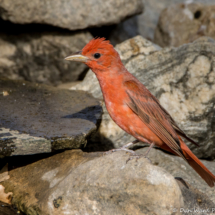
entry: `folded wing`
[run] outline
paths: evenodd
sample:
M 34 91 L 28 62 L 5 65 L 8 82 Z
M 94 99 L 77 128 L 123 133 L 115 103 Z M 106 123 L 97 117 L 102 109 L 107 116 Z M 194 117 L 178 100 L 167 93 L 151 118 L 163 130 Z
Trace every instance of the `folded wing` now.
M 133 80 L 124 82 L 124 86 L 126 87 L 126 93 L 128 94 L 128 98 L 127 105 L 131 108 L 133 112 L 137 114 L 144 123 L 146 125 L 161 139 L 178 155 L 186 160 L 186 159 L 181 149 L 180 142 L 177 133 L 182 136 L 186 138 L 186 134 L 180 129 L 172 118 L 165 109 L 161 106 L 159 102 L 144 86 L 137 83 Z

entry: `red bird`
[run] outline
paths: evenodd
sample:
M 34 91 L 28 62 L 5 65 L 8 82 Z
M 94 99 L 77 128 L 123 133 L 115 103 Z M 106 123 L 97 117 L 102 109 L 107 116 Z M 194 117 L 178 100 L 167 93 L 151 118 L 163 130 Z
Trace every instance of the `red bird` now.
M 159 102 L 142 83 L 131 74 L 127 70 L 122 63 L 119 55 L 110 43 L 104 38 L 96 38 L 98 39 L 93 39 L 79 52 L 77 52 L 65 59 L 67 60 L 84 62 L 95 74 L 99 82 L 107 109 L 111 117 L 118 126 L 137 139 L 134 143 L 141 141 L 151 144 L 148 151 L 155 145 L 165 150 L 181 157 L 203 178 L 210 187 L 214 187 L 215 177 L 191 151 L 186 145 L 181 138 L 182 137 L 195 144 L 197 144 L 186 135 L 179 127 L 167 111 L 163 108 Z M 121 148 L 124 149 L 132 144 L 130 143 Z

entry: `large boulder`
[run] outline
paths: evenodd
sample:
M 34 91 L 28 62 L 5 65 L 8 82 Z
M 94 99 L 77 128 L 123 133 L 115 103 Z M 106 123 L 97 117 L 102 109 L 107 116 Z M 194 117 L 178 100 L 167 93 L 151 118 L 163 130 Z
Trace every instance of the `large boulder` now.
M 178 179 L 179 184 L 183 194 L 184 200 L 186 199 L 185 204 L 188 205 L 189 203 L 189 207 L 184 208 L 196 209 L 200 208 L 209 209 L 215 208 L 215 201 L 214 188 L 209 187 L 205 181 L 201 178 L 191 166 L 180 157 L 171 155 L 164 152 L 155 148 L 150 150 L 150 152 L 147 156 L 153 164 L 165 169 L 167 171 L 177 179 Z M 215 176 L 215 161 L 211 161 L 201 160 L 201 161 Z M 149 147 L 145 147 L 145 148 L 137 150 L 135 154 L 145 154 Z M 207 201 L 209 197 L 210 201 Z M 203 193 L 204 195 L 200 194 Z M 213 203 L 212 205 L 211 200 Z
M 202 36 L 207 36 L 215 38 L 215 17 L 214 19 L 215 11 L 215 5 L 210 5 L 210 6 L 202 4 L 193 3 L 191 4 L 178 4 L 170 6 L 162 11 L 159 20 L 155 33 L 154 42 L 159 45 L 163 47 L 168 46 L 173 46 L 177 47 L 186 43 L 192 42 L 198 38 Z
M 11 32 L 3 33 L 0 34 L 0 76 L 16 80 L 24 80 L 41 83 L 52 84 L 58 84 L 63 82 L 74 81 L 78 80 L 81 75 L 88 68 L 83 64 L 78 63 L 70 64 L 63 60 L 67 55 L 80 50 L 87 43 L 93 38 L 88 32 L 82 32 L 72 33 L 61 31 L 57 32 L 52 29 L 49 31 L 51 32 L 45 31 L 38 32 L 38 26 L 34 29 L 30 29 L 28 33 L 25 31 L 23 26 L 16 27 L 13 25 L 9 25 L 12 29 L 15 28 L 16 30 Z M 22 32 L 17 34 L 15 31 Z
M 62 149 L 75 148 L 79 148 L 87 143 L 87 139 L 92 132 L 95 132 L 100 121 L 100 117 L 102 110 L 98 100 L 84 92 L 78 92 L 54 88 L 54 87 L 21 81 L 13 81 L 5 79 L 0 79 L 0 157 L 18 155 L 22 155 L 44 153 Z
M 140 35 L 152 41 L 153 41 L 154 37 L 154 33 L 158 22 L 161 11 L 168 7 L 177 3 L 181 3 L 184 2 L 185 4 L 189 4 L 189 2 L 196 2 L 203 3 L 209 5 L 214 4 L 214 0 L 193 0 L 189 1 L 175 0 L 142 0 L 144 7 L 144 13 L 141 14 L 131 18 L 127 21 L 127 20 L 119 24 L 116 30 L 114 33 L 115 38 L 111 37 L 115 43 L 115 41 L 118 41 L 123 42 L 123 40 L 119 40 L 124 38 L 129 39 L 131 35 L 132 36 Z M 179 20 L 181 20 L 181 17 L 179 17 Z M 137 34 L 135 35 L 133 34 L 135 33 Z
M 168 6 L 173 4 L 175 3 L 179 3 L 183 0 L 159 0 L 159 2 L 156 0 L 142 0 L 144 7 L 144 13 L 140 14 L 130 18 L 118 24 L 112 31 L 109 38 L 114 45 L 118 44 L 122 42 L 135 36 L 140 35 L 152 41 L 153 41 L 154 37 L 154 33 L 159 19 L 159 16 L 162 10 Z
M 142 0 L 111 0 L 107 1 L 91 0 L 84 0 L 78 1 L 74 0 L 64 1 L 42 0 L 44 1 L 38 0 L 31 1 L 25 0 L 0 0 L 0 16 L 2 19 L 11 21 L 11 22 L 24 24 L 29 23 L 36 23 L 49 24 L 55 26 L 72 30 L 83 29 L 90 27 L 106 25 L 114 24 L 118 23 L 124 19 L 133 15 L 138 14 L 142 12 L 143 8 Z
M 62 215 L 69 214 L 74 215 L 93 214 L 97 215 L 101 214 L 105 215 L 114 214 L 152 214 L 163 215 L 180 214 L 179 209 L 184 207 L 183 198 L 179 187 L 175 179 L 163 169 L 153 165 L 146 159 L 139 159 L 137 163 L 135 159 L 130 161 L 126 164 L 129 155 L 124 152 L 117 152 L 101 157 L 102 153 L 84 153 L 79 150 L 70 150 L 55 155 L 24 166 L 19 164 L 22 160 L 14 159 L 14 164 L 9 162 L 9 169 L 15 164 L 16 168 L 9 171 L 10 179 L 1 183 L 5 188 L 5 192 L 13 192 L 12 204 L 14 204 L 21 210 L 27 214 L 32 215 L 36 214 L 40 215 Z
M 182 46 L 178 48 L 172 48 L 159 50 L 159 47 L 139 36 L 115 46 L 126 68 L 135 76 L 158 98 L 165 109 L 167 109 L 178 124 L 188 135 L 200 144 L 198 148 L 193 145 L 188 144 L 197 156 L 203 158 L 215 158 L 214 144 L 215 145 L 214 137 L 215 133 L 214 126 L 214 110 L 215 88 L 215 69 L 214 65 L 215 53 L 215 45 L 214 40 L 207 38 L 201 38 L 193 43 Z M 110 118 L 105 108 L 104 113 L 102 117 L 102 121 L 99 132 L 100 137 L 104 140 L 106 139 L 112 142 L 115 147 L 119 147 L 134 139 L 120 129 Z M 95 98 L 102 98 L 102 94 L 97 80 L 93 73 L 89 72 L 82 83 L 71 88 L 90 92 Z
M 138 22 L 138 26 L 139 34 L 144 37 L 152 41 L 153 41 L 154 37 L 154 32 L 156 28 L 158 20 L 159 20 L 159 16 L 162 10 L 168 6 L 172 4 L 179 3 L 182 1 L 180 0 L 160 0 L 159 2 L 156 0 L 149 0 L 151 1 L 146 0 L 142 0 L 142 1 L 144 5 L 144 13 L 138 16 L 137 15 Z

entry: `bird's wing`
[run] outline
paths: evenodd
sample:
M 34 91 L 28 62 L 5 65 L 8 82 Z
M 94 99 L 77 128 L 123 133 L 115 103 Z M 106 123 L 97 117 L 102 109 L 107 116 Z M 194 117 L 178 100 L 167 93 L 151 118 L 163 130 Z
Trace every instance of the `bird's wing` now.
M 181 130 L 177 124 L 171 116 L 160 104 L 156 97 L 154 97 L 154 99 L 155 101 L 164 112 L 165 113 L 169 120 L 169 121 L 178 134 L 186 139 L 192 143 L 199 147 L 199 144 L 198 144 L 193 140 L 186 135 L 183 130 Z
M 178 138 L 177 134 L 174 128 L 171 123 L 171 118 L 166 113 L 161 106 L 158 101 L 144 86 L 140 85 L 134 81 L 129 81 L 123 82 L 126 89 L 126 93 L 128 94 L 128 98 L 127 105 L 131 108 L 133 112 L 137 114 L 144 123 L 178 155 L 186 160 L 180 146 L 180 142 Z

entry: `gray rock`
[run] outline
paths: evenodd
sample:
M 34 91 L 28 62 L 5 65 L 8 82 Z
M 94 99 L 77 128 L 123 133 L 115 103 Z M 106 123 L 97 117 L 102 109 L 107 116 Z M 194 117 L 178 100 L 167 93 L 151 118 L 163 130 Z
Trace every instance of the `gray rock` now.
M 178 181 L 185 201 L 185 205 L 192 205 L 192 207 L 186 207 L 191 209 L 195 207 L 198 208 L 207 208 L 212 209 L 212 204 L 214 207 L 215 201 L 214 188 L 209 187 L 206 183 L 192 168 L 189 164 L 182 159 L 182 158 L 165 153 L 160 150 L 156 149 L 151 149 L 151 150 L 147 157 L 151 160 L 152 164 L 156 165 L 163 168 L 176 178 L 181 178 L 184 180 Z M 204 165 L 215 175 L 215 161 L 209 161 L 201 160 Z M 145 147 L 136 151 L 137 154 L 144 154 L 149 147 Z M 213 203 L 213 204 L 207 199 L 209 198 Z M 201 198 L 198 201 L 198 195 Z M 188 202 L 189 196 L 190 194 L 190 199 Z M 190 189 L 185 188 L 187 186 Z M 181 185 L 185 185 L 185 187 Z M 203 193 L 204 195 L 200 194 Z M 207 204 L 204 203 L 207 202 Z
M 209 197 L 205 194 L 204 194 L 180 178 L 176 178 L 177 181 L 182 193 L 184 201 L 184 208 L 180 208 L 180 212 L 182 212 L 182 214 L 187 214 L 189 211 L 189 214 L 201 214 L 205 213 L 210 214 L 215 212 L 215 203 L 209 199 Z
M 177 47 L 186 43 L 192 42 L 198 38 L 202 36 L 208 36 L 215 39 L 215 21 L 214 17 L 215 11 L 215 5 L 210 5 L 210 6 L 202 4 L 192 3 L 194 4 L 179 4 L 173 5 L 163 10 L 160 16 L 158 24 L 155 33 L 154 42 L 159 45 L 163 47 L 168 46 L 173 46 Z
M 149 40 L 153 41 L 154 37 L 154 33 L 159 19 L 160 14 L 162 10 L 170 5 L 174 5 L 172 4 L 177 3 L 183 2 L 183 0 L 159 0 L 159 2 L 156 0 L 142 0 L 144 7 L 144 12 L 141 14 L 130 18 L 118 24 L 112 31 L 109 40 L 115 45 L 120 43 L 135 36 L 140 35 L 144 37 Z
M 215 158 L 214 121 L 215 79 L 215 69 L 214 65 L 215 47 L 214 40 L 207 38 L 203 38 L 198 40 L 193 43 L 182 46 L 178 48 L 164 49 L 157 51 L 159 48 L 155 45 L 139 36 L 120 44 L 116 47 L 126 68 L 140 80 L 160 101 L 163 107 L 169 112 L 179 125 L 188 135 L 199 143 L 200 147 L 196 148 L 193 144 L 188 144 L 197 156 L 201 158 Z M 134 139 L 120 129 L 110 118 L 105 109 L 99 131 L 105 139 L 112 141 L 115 147 L 119 147 Z M 95 98 L 102 98 L 101 90 L 94 74 L 90 72 L 81 84 L 74 86 L 72 89 L 84 90 L 90 92 Z
M 116 45 L 126 40 L 134 37 L 140 34 L 139 31 L 138 21 L 138 17 L 141 16 L 140 14 L 139 16 L 135 16 L 128 19 L 120 23 L 113 28 L 110 34 L 109 39 L 113 45 Z
M 50 32 L 40 32 L 13 34 L 0 34 L 0 76 L 16 80 L 24 80 L 41 83 L 52 84 L 57 84 L 70 81 L 76 81 L 79 77 L 86 69 L 87 67 L 83 64 L 78 63 L 70 64 L 63 59 L 69 54 L 80 50 L 93 37 L 87 32 L 72 33 L 64 32 L 57 33 L 52 31 Z M 11 27 L 15 27 L 12 24 Z
M 56 150 L 68 148 L 80 148 L 82 144 L 86 144 L 88 136 L 97 129 L 97 124 L 99 123 L 102 110 L 98 101 L 86 93 L 59 89 L 52 87 L 21 81 L 13 81 L 5 79 L 0 79 L 0 153 L 0 157 L 18 155 L 22 155 L 49 152 Z
M 160 1 L 154 0 L 142 0 L 142 1 L 144 5 L 144 13 L 138 16 L 137 15 L 138 23 L 138 30 L 140 35 L 152 41 L 153 41 L 154 37 L 154 33 L 158 22 L 161 11 L 167 7 L 171 5 L 173 5 L 177 3 L 194 2 L 201 2 L 205 4 L 214 4 L 214 0 L 158 0 Z
M 161 168 L 151 165 L 147 159 L 140 159 L 137 163 L 134 159 L 126 164 L 129 155 L 123 152 L 117 152 L 106 156 L 98 157 L 102 153 L 84 153 L 79 150 L 73 150 L 64 152 L 28 165 L 13 169 L 9 173 L 10 179 L 2 183 L 5 188 L 5 192 L 9 191 L 13 192 L 13 198 L 12 203 L 16 205 L 19 209 L 30 215 L 38 214 L 47 215 L 58 215 L 69 214 L 73 215 L 93 214 L 97 215 L 101 214 L 105 215 L 114 214 L 157 214 L 161 215 L 180 214 L 179 212 L 173 212 L 173 208 L 179 208 L 183 207 L 183 200 L 179 186 L 173 177 Z
M 48 24 L 72 30 L 83 29 L 90 27 L 114 24 L 118 23 L 127 17 L 137 14 L 141 13 L 143 9 L 143 5 L 141 0 L 110 0 L 105 2 L 97 0 L 84 0 L 80 1 L 72 0 L 68 1 L 64 0 L 59 1 L 47 0 L 46 1 L 36 0 L 30 2 L 27 0 L 16 0 L 15 2 L 12 0 L 0 0 L 0 9 L 1 7 L 0 15 L 4 20 L 8 20 L 15 23 L 19 23 L 23 24 L 30 23 L 37 23 Z

